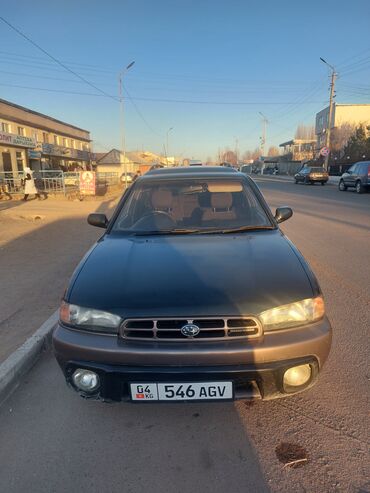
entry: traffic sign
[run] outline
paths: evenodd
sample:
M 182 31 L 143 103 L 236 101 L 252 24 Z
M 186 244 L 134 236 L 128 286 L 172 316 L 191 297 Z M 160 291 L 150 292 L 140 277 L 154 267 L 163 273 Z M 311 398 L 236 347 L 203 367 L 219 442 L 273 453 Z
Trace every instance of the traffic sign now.
M 320 156 L 321 155 L 325 157 L 329 155 L 330 154 L 330 150 L 329 148 L 325 146 L 326 147 L 321 148 L 320 152 Z

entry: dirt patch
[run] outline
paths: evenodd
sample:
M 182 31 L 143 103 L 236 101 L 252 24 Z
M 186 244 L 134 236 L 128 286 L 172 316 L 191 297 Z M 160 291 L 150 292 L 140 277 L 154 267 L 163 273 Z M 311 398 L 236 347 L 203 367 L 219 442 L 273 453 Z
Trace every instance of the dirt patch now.
M 304 466 L 308 461 L 308 453 L 303 447 L 298 444 L 290 443 L 286 442 L 282 442 L 279 446 L 276 447 L 275 452 L 278 460 L 284 464 L 284 467 L 296 468 Z

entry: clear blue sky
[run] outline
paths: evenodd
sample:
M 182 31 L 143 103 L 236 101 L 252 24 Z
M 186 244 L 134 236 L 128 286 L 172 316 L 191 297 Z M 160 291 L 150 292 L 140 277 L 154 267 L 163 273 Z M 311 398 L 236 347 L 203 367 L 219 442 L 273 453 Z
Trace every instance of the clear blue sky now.
M 66 0 L 58 2 L 17 0 L 2 5 L 1 15 L 60 60 L 108 93 L 117 95 L 117 72 L 134 59 L 136 64 L 126 75 L 126 87 L 136 106 L 126 99 L 127 149 L 132 150 L 144 148 L 157 152 L 163 151 L 166 131 L 171 127 L 168 153 L 203 159 L 216 156 L 218 148 L 233 147 L 238 138 L 240 152 L 258 147 L 261 130 L 259 110 L 269 119 L 267 146 L 276 145 L 293 137 L 297 123 L 314 124 L 315 113 L 326 105 L 328 100 L 328 70 L 318 57 L 324 57 L 338 68 L 337 102 L 370 103 L 370 0 L 364 0 L 259 1 L 253 0 L 104 0 Z M 90 130 L 96 152 L 119 146 L 119 112 L 118 103 L 106 97 L 35 90 L 28 87 L 91 94 L 97 92 L 51 61 L 4 24 L 0 23 L 1 36 L 0 57 L 0 97 L 45 113 Z

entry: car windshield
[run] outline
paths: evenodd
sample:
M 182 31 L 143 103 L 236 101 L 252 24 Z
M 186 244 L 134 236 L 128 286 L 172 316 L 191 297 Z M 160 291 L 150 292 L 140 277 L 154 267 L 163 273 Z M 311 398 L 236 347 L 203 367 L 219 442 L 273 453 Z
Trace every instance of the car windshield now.
M 175 180 L 145 181 L 138 183 L 131 191 L 112 227 L 112 232 L 122 232 L 140 234 L 164 234 L 169 233 L 178 234 L 212 232 L 219 231 L 224 232 L 253 229 L 270 229 L 274 227 L 253 190 L 246 181 L 242 180 L 219 179 L 215 180 L 205 178 L 197 180 Z

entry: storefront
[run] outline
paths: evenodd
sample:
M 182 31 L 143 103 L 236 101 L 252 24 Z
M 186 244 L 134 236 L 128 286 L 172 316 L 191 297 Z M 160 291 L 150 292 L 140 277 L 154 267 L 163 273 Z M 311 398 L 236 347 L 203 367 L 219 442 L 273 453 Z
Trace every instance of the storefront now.
M 25 166 L 27 166 L 29 157 L 28 152 L 35 148 L 37 144 L 34 138 L 14 134 L 6 132 L 0 132 L 0 172 L 10 172 L 15 173 L 22 172 Z
M 90 152 L 51 144 L 47 144 L 43 143 L 41 147 L 41 169 L 45 170 L 50 169 L 68 171 L 77 171 L 90 169 Z

